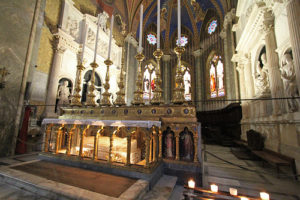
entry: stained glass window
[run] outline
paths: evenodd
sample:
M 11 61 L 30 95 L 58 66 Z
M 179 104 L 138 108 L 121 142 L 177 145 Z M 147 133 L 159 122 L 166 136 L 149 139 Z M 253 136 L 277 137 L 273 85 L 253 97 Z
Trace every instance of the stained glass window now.
M 149 33 L 147 36 L 147 42 L 148 40 L 149 44 L 154 45 L 158 42 L 157 41 L 156 35 L 152 34 L 154 33 Z
M 222 61 L 222 57 L 218 55 L 214 55 L 210 63 L 209 78 L 210 76 L 210 97 L 212 98 L 225 96 L 224 81 L 224 67 Z
M 154 66 L 150 63 L 151 64 L 146 65 L 144 70 L 143 81 L 143 96 L 144 100 L 151 100 L 153 97 L 153 91 L 155 88 L 155 80 L 156 76 L 154 68 Z
M 212 20 L 208 27 L 208 33 L 211 34 L 215 32 L 218 25 L 217 22 L 217 20 L 213 20 L 213 22 Z
M 184 88 L 184 97 L 186 101 L 190 101 L 192 100 L 191 83 L 192 82 L 191 79 L 190 69 L 184 65 L 181 65 L 180 69 L 182 74 L 183 74 Z
M 180 46 L 184 47 L 184 45 L 185 47 L 188 42 L 188 38 L 186 36 L 182 36 L 180 42 L 181 45 Z M 179 42 L 177 38 L 176 43 L 176 45 L 179 46 Z

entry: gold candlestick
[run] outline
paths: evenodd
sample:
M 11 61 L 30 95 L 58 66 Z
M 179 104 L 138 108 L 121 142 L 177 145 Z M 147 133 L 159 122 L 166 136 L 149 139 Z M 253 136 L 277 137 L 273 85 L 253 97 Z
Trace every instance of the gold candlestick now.
M 184 93 L 183 81 L 183 77 L 181 69 L 181 66 L 178 64 L 176 71 L 175 82 L 175 87 L 173 91 L 173 94 L 172 103 L 177 104 L 181 104 L 185 102 Z M 181 59 L 181 55 L 184 53 L 185 49 L 184 47 L 177 47 L 173 50 L 176 52 L 178 59 L 178 63 L 180 63 Z
M 81 81 L 82 83 L 81 75 L 82 77 L 82 72 L 85 68 L 82 63 L 78 65 L 77 68 L 77 69 L 76 86 L 74 90 L 74 93 L 71 100 L 71 106 L 82 106 L 81 99 L 80 90 L 81 92 Z
M 111 106 L 110 98 L 111 94 L 111 93 L 108 92 L 109 88 L 110 88 L 109 79 L 109 66 L 113 64 L 114 63 L 110 60 L 108 59 L 103 62 L 107 65 L 107 70 L 106 74 L 105 83 L 104 85 L 105 91 L 102 95 L 102 97 L 100 105 L 103 106 Z
M 160 61 L 161 57 L 163 56 L 163 52 L 159 49 L 157 49 L 153 54 L 157 61 L 156 73 L 155 84 L 155 88 L 153 92 L 153 98 L 151 100 L 151 104 L 160 104 L 164 103 L 164 101 L 162 95 L 163 91 L 161 87 L 162 80 L 161 79 Z
M 124 47 L 125 49 L 125 45 L 123 43 L 122 49 L 122 53 L 121 66 L 120 79 L 118 84 L 119 90 L 116 94 L 117 94 L 117 97 L 115 102 L 114 103 L 115 105 L 122 106 L 126 104 L 125 102 L 125 98 L 124 83 L 124 77 L 123 70 L 124 66 L 125 52 Z
M 144 56 L 141 51 L 141 53 L 138 54 L 134 57 L 138 60 L 139 64 L 137 72 L 136 87 L 136 91 L 134 93 L 134 98 L 132 102 L 133 105 L 142 105 L 146 104 L 144 102 L 143 95 L 143 91 L 142 84 L 143 86 L 142 79 L 141 64 L 145 57 Z
M 94 94 L 95 86 L 95 70 L 98 66 L 97 63 L 93 62 L 90 64 L 92 68 L 91 83 L 91 84 L 88 88 L 88 92 L 86 104 L 87 106 L 91 106 L 95 107 L 96 105 L 95 99 L 96 95 Z

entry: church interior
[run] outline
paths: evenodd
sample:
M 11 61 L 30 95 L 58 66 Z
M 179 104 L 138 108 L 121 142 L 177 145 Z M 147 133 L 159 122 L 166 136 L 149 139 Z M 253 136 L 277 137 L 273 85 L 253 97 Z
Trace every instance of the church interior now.
M 300 0 L 1 0 L 0 37 L 0 199 L 186 199 L 223 199 L 300 200 L 300 154 Z

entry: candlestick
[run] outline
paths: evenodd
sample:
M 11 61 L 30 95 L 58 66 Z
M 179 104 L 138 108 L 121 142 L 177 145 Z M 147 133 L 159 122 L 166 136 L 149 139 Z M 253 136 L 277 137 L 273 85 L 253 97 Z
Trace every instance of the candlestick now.
M 181 13 L 180 0 L 178 0 L 178 39 L 179 43 L 178 46 L 181 46 L 180 40 L 181 36 Z
M 175 87 L 173 91 L 173 93 L 172 102 L 176 104 L 181 104 L 185 102 L 184 93 L 184 88 L 183 86 L 184 84 L 182 71 L 180 66 L 181 60 L 181 55 L 184 53 L 185 49 L 184 47 L 177 46 L 174 50 L 177 55 L 178 59 L 178 65 L 176 69 L 175 83 Z
M 105 91 L 102 95 L 102 98 L 100 104 L 102 106 L 110 106 L 111 104 L 110 100 L 111 94 L 108 90 L 109 90 L 110 86 L 109 79 L 110 81 L 109 72 L 109 66 L 110 66 L 114 63 L 110 60 L 108 59 L 103 62 L 107 65 L 106 77 L 105 78 L 105 83 L 104 85 Z
M 164 103 L 164 101 L 162 95 L 163 91 L 161 87 L 162 80 L 161 79 L 160 61 L 160 60 L 163 55 L 163 54 L 162 50 L 158 49 L 156 50 L 155 50 L 153 54 L 157 61 L 157 66 L 155 68 L 156 77 L 154 81 L 155 81 L 155 89 L 153 91 L 153 98 L 151 100 L 151 104 L 160 104 Z
M 139 42 L 138 53 L 141 53 L 142 49 L 142 33 L 143 19 L 143 5 L 141 5 L 140 12 L 140 22 L 139 37 Z
M 133 105 L 144 105 L 143 92 L 142 74 L 141 68 L 142 64 L 142 60 L 143 61 L 145 57 L 142 53 L 142 50 L 140 53 L 135 56 L 135 57 L 138 61 L 138 67 L 136 81 L 136 89 L 134 93 L 134 98 L 132 102 Z
M 112 15 L 110 27 L 110 34 L 109 43 L 108 56 L 108 60 L 110 60 L 111 48 L 112 35 L 113 29 L 114 19 L 114 15 Z
M 157 5 L 157 49 L 160 49 L 160 0 L 158 0 Z
M 81 61 L 80 59 L 81 63 L 83 63 L 84 53 L 85 49 L 86 37 L 87 34 L 86 34 L 88 30 L 88 24 L 85 24 L 83 32 L 83 35 L 82 48 Z
M 100 14 L 98 14 L 97 30 L 96 35 L 95 45 L 94 58 L 94 63 L 96 63 L 97 50 L 98 42 L 99 31 L 100 25 Z

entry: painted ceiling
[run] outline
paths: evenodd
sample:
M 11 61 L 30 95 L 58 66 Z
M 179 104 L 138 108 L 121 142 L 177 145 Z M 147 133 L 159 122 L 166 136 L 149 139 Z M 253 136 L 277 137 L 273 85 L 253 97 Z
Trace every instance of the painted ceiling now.
M 157 16 L 157 0 L 96 0 L 100 7 L 110 15 L 113 14 L 120 14 L 122 21 L 122 23 L 126 24 L 126 31 L 131 32 L 138 38 L 139 33 L 138 29 L 139 25 L 139 13 L 140 5 L 143 4 L 144 5 L 143 22 L 143 30 L 146 30 L 148 26 L 152 24 L 152 23 L 156 24 Z M 200 30 L 205 14 L 208 9 L 215 9 L 222 20 L 224 18 L 224 14 L 227 9 L 227 5 L 229 0 L 181 0 L 181 13 L 182 25 L 189 29 L 195 36 L 199 35 Z M 161 21 L 162 37 L 171 37 L 173 33 L 177 30 L 177 0 L 161 0 Z

